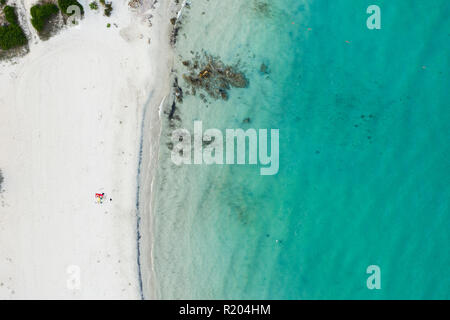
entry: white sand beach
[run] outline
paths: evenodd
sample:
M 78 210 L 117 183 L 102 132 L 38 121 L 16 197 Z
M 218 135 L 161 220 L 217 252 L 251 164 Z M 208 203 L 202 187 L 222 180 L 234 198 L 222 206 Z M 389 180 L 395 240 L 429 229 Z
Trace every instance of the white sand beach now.
M 158 2 L 154 8 L 147 4 L 136 10 L 129 9 L 128 1 L 113 1 L 114 10 L 110 19 L 90 10 L 87 2 L 82 2 L 86 13 L 79 26 L 64 29 L 47 41 L 40 41 L 30 24 L 27 31 L 32 38 L 28 54 L 13 61 L 0 61 L 0 169 L 4 175 L 3 191 L 0 195 L 0 299 L 141 299 L 137 260 L 136 209 L 137 178 L 141 135 L 141 124 L 145 123 L 145 141 L 142 170 L 147 184 L 151 185 L 155 154 L 150 154 L 152 145 L 157 145 L 159 129 L 158 108 L 169 90 L 169 77 L 172 56 L 169 41 L 171 15 L 167 2 Z M 26 13 L 35 1 L 26 0 L 18 4 L 20 13 Z M 144 252 L 149 250 L 149 235 L 141 240 Z M 95 193 L 106 193 L 102 205 L 96 202 Z M 143 123 L 143 111 L 146 106 L 148 115 Z M 149 282 L 147 273 L 143 278 Z M 151 13 L 151 26 L 148 18 Z

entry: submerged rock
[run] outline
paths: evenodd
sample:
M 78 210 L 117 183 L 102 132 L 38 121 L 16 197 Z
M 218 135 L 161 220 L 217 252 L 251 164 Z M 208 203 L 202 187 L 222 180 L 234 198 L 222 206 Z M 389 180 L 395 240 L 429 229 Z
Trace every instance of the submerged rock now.
M 170 111 L 168 114 L 168 118 L 169 120 L 173 120 L 174 119 L 174 115 L 176 110 L 176 103 L 174 100 L 171 106 Z
M 179 78 L 175 77 L 173 86 L 174 88 L 174 92 L 177 99 L 177 102 L 182 103 L 183 101 L 183 92 L 182 88 L 178 85 L 178 79 Z
M 179 27 L 175 27 L 172 32 L 170 40 L 171 45 L 174 46 L 175 46 L 177 40 L 178 34 L 180 28 Z
M 260 67 L 260 72 L 263 74 L 267 74 L 265 75 L 269 74 L 269 70 L 268 66 L 264 63 L 262 63 Z
M 196 95 L 197 89 L 202 89 L 210 96 L 216 99 L 228 100 L 229 96 L 228 92 L 232 87 L 237 88 L 246 88 L 249 84 L 248 80 L 242 72 L 238 70 L 237 66 L 227 66 L 218 58 L 206 54 L 202 57 L 197 54 L 192 61 L 184 61 L 181 63 L 189 69 L 189 73 L 183 74 L 183 78 L 191 89 L 192 95 Z

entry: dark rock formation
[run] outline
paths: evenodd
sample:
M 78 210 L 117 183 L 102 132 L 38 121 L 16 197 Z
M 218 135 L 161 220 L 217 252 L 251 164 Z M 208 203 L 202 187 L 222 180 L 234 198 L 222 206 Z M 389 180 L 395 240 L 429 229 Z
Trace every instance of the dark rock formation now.
M 200 57 L 198 53 L 192 61 L 183 61 L 182 64 L 188 68 L 189 73 L 183 74 L 183 78 L 191 89 L 192 94 L 195 95 L 198 89 L 203 89 L 211 97 L 215 99 L 220 99 L 227 100 L 229 96 L 228 92 L 232 87 L 237 88 L 246 88 L 249 84 L 244 74 L 235 66 L 225 65 L 219 58 L 204 54 L 204 57 Z

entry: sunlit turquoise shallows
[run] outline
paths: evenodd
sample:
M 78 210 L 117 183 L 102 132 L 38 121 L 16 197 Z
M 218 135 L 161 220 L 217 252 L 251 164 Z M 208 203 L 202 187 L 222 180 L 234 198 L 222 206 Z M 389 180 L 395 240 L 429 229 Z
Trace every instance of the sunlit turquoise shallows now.
M 178 37 L 175 70 L 182 88 L 187 86 L 180 76 L 188 70 L 181 62 L 204 50 L 230 64 L 238 64 L 251 83 L 247 89 L 231 89 L 229 101 L 212 101 L 206 104 L 198 96 L 186 95 L 183 103 L 178 105 L 181 121 L 176 126 L 192 130 L 194 120 L 202 120 L 204 128 L 280 129 L 280 167 L 277 176 L 260 176 L 258 166 L 242 165 L 173 165 L 167 145 L 172 131 L 164 114 L 153 214 L 155 289 L 156 297 L 167 299 L 379 299 L 450 298 L 450 207 L 450 83 L 449 79 L 450 19 L 450 1 L 446 0 L 367 0 L 356 1 L 344 0 L 193 0 L 183 14 L 183 25 Z M 368 30 L 366 7 L 374 4 L 381 8 L 381 30 Z M 369 265 L 379 266 L 381 273 L 381 289 L 369 290 L 366 284 Z M 269 68 L 261 73 L 262 63 Z

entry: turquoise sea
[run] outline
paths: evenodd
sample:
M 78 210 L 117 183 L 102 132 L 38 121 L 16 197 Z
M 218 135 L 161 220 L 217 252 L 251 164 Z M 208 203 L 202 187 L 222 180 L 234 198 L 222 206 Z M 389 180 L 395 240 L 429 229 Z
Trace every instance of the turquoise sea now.
M 176 48 L 175 72 L 183 89 L 186 85 L 182 78 L 187 68 L 181 63 L 203 50 L 229 64 L 238 64 L 249 80 L 249 88 L 229 90 L 229 101 L 208 99 L 206 104 L 197 96 L 185 95 L 183 103 L 177 105 L 180 119 L 175 126 L 192 130 L 194 120 L 202 120 L 204 128 L 280 129 L 280 167 L 277 175 L 261 176 L 256 165 L 173 165 L 167 145 L 173 130 L 165 115 L 154 197 L 153 220 L 155 287 L 156 298 L 170 299 L 450 299 L 450 293 L 450 108 L 450 0 L 359 0 L 192 0 L 190 8 L 184 10 Z M 366 25 L 368 6 L 374 4 L 381 8 L 381 30 L 369 30 Z M 381 289 L 369 290 L 366 285 L 368 265 L 379 265 L 381 273 Z M 261 72 L 262 63 L 268 68 Z

